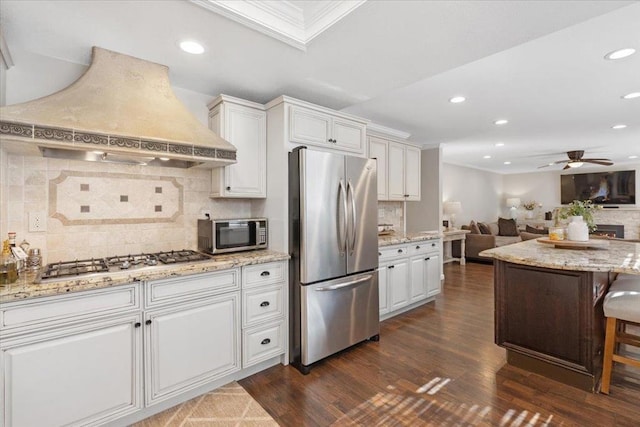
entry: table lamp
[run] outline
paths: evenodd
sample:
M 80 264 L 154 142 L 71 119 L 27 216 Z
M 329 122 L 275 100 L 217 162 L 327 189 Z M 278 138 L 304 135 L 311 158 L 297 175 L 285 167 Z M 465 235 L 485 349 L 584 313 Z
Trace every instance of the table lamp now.
M 511 208 L 510 209 L 510 214 L 512 219 L 516 219 L 517 217 L 517 208 L 521 203 L 520 199 L 518 198 L 508 198 L 506 201 L 506 205 Z
M 449 215 L 449 224 L 451 230 L 455 229 L 455 215 L 462 211 L 461 207 L 461 203 L 458 201 L 447 201 L 449 202 L 444 202 L 443 207 L 444 214 Z

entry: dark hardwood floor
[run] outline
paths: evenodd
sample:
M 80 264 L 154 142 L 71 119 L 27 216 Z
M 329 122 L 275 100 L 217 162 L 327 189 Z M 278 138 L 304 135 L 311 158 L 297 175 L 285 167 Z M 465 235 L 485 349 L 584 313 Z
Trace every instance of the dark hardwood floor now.
M 276 366 L 239 382 L 282 426 L 374 426 L 445 426 L 477 425 L 482 426 L 640 426 L 640 371 L 615 367 L 610 396 L 592 394 L 507 365 L 505 361 L 505 351 L 493 343 L 493 265 L 469 263 L 464 267 L 454 263 L 445 266 L 446 281 L 443 292 L 435 301 L 381 323 L 381 341 L 363 343 L 325 360 L 314 367 L 309 375 L 303 376 L 294 367 Z

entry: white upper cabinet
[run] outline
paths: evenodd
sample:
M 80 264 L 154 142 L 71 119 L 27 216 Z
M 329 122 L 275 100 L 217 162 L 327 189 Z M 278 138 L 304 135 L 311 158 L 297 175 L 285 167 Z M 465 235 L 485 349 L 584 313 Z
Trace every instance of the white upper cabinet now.
M 368 158 L 377 158 L 378 168 L 378 200 L 383 201 L 391 200 L 408 201 L 419 201 L 421 196 L 421 153 L 418 147 L 387 138 L 382 134 L 378 135 L 378 131 L 373 135 L 368 135 Z M 375 124 L 371 126 L 378 128 Z
M 210 129 L 233 144 L 237 149 L 237 163 L 212 170 L 212 190 L 211 197 L 242 198 L 266 198 L 266 113 L 262 105 L 221 94 L 210 103 L 209 124 Z
M 267 109 L 283 104 L 288 112 L 288 126 L 286 130 L 289 134 L 284 136 L 286 141 L 295 145 L 308 145 L 332 151 L 363 155 L 365 154 L 367 121 L 363 119 L 289 97 L 282 96 L 267 104 Z

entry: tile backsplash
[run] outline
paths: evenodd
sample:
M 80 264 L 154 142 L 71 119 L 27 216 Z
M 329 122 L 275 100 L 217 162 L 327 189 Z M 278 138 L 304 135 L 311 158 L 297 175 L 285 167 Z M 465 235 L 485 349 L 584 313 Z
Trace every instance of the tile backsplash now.
M 378 224 L 392 224 L 395 231 L 401 233 L 404 229 L 404 215 L 403 202 L 399 201 L 380 201 L 378 204 Z
M 42 248 L 45 263 L 67 260 L 177 249 L 197 249 L 197 218 L 204 218 L 204 212 L 210 213 L 212 218 L 249 217 L 262 201 L 210 199 L 211 183 L 211 171 L 206 169 L 182 169 L 132 165 L 109 164 L 15 155 L 8 155 L 6 191 L 8 205 L 5 223 L 8 231 L 16 231 L 18 243 L 25 239 L 34 247 Z M 28 221 L 31 212 L 46 212 L 46 232 L 29 232 Z

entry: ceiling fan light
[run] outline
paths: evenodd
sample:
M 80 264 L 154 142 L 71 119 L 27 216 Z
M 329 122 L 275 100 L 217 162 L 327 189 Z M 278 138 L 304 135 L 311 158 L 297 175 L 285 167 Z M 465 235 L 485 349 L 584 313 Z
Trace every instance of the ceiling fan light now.
M 616 124 L 618 125 L 614 125 L 613 124 L 612 129 L 616 130 L 623 129 L 627 127 L 627 125 L 623 124 Z
M 578 168 L 582 166 L 583 166 L 584 163 L 582 162 L 576 161 L 574 162 L 569 162 L 568 165 L 571 168 Z
M 639 98 L 640 96 L 640 92 L 633 92 L 622 96 L 623 99 L 632 99 Z
M 467 100 L 466 99 L 464 96 L 456 96 L 449 99 L 449 102 L 454 103 L 461 103 Z
M 615 60 L 624 58 L 633 55 L 636 51 L 635 49 L 631 48 L 623 48 L 607 53 L 604 58 L 610 60 Z

